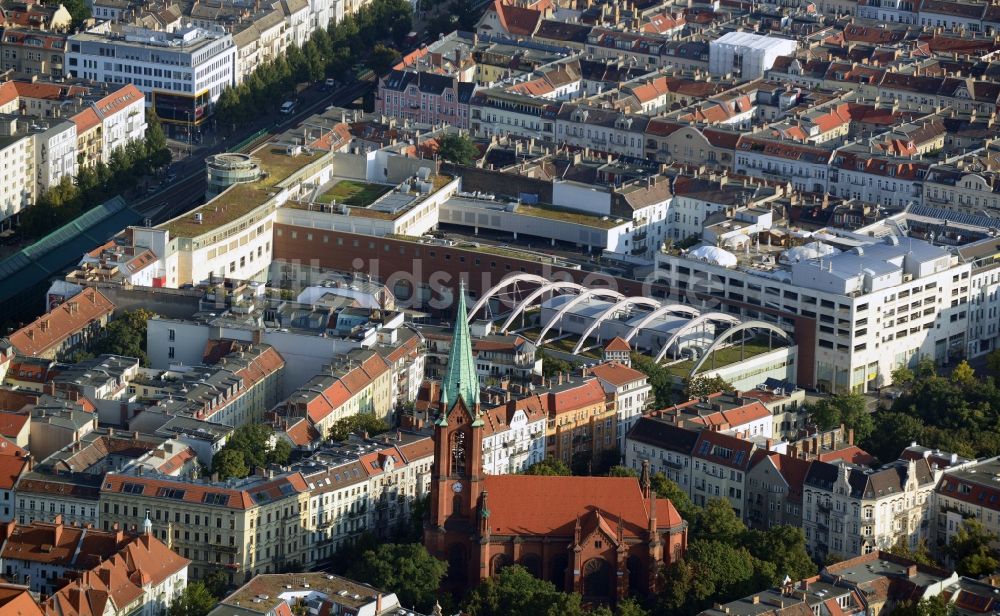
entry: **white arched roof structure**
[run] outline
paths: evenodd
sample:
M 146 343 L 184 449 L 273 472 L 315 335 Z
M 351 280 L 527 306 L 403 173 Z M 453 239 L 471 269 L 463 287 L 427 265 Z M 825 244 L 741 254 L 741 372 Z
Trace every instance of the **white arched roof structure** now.
M 471 323 L 475 314 L 494 296 L 500 291 L 519 282 L 528 282 L 543 285 L 549 284 L 549 280 L 538 275 L 526 273 L 518 273 L 507 276 L 487 290 L 468 311 L 468 321 Z
M 583 345 L 590 336 L 600 325 L 606 319 L 621 309 L 626 307 L 638 305 L 643 305 L 655 310 L 661 306 L 660 302 L 654 299 L 641 296 L 633 296 L 631 297 L 623 298 L 598 315 L 588 327 L 581 335 L 572 352 L 574 354 L 579 353 Z
M 544 341 L 545 336 L 554 324 L 560 322 L 565 314 L 575 305 L 591 297 L 598 296 L 613 298 L 618 301 L 625 299 L 624 295 L 617 291 L 601 288 L 596 288 L 585 291 L 564 304 L 543 327 L 536 342 L 537 346 L 541 347 Z
M 574 289 L 579 292 L 583 292 L 586 288 L 581 285 L 571 281 L 553 281 L 543 285 L 526 296 L 521 303 L 517 305 L 498 330 L 504 334 L 519 314 L 532 305 L 533 302 L 548 292 L 560 289 Z
M 689 376 L 693 376 L 711 355 L 716 350 L 725 342 L 734 335 L 748 329 L 764 329 L 777 334 L 790 343 L 792 340 L 789 334 L 775 325 L 762 321 L 755 320 L 742 323 L 725 331 L 708 346 L 700 358 L 691 369 Z
M 666 341 L 657 354 L 654 360 L 657 363 L 661 362 L 669 349 L 682 335 L 709 321 L 723 321 L 736 324 L 740 323 L 739 319 L 731 315 L 718 312 L 709 312 L 698 316 L 682 326 Z
M 692 306 L 681 304 L 664 304 L 652 311 L 640 320 L 628 333 L 623 339 L 628 343 L 640 330 L 658 317 L 673 312 L 685 312 L 692 317 L 696 317 L 700 315 L 700 311 Z

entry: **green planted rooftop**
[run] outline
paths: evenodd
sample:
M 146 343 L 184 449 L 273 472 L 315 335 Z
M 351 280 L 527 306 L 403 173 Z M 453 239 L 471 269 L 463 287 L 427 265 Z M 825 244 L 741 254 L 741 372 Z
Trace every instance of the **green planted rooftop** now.
M 252 153 L 264 174 L 262 178 L 252 183 L 236 184 L 204 205 L 179 217 L 161 224 L 159 228 L 168 230 L 171 237 L 196 237 L 202 235 L 248 214 L 265 203 L 270 197 L 270 193 L 274 187 L 305 167 L 321 158 L 327 152 L 317 151 L 289 156 L 285 147 L 268 144 Z M 200 213 L 202 217 L 201 223 L 195 220 L 195 213 Z
M 701 372 L 709 371 L 720 368 L 784 347 L 784 343 L 779 337 L 775 336 L 769 348 L 767 335 L 759 335 L 744 342 L 742 346 L 738 343 L 718 349 L 707 359 L 701 368 Z M 691 359 L 667 365 L 668 370 L 674 375 L 682 378 L 687 377 L 696 362 Z M 670 361 L 669 353 L 665 360 Z
M 357 207 L 368 207 L 378 199 L 392 190 L 393 186 L 362 182 L 354 180 L 340 180 L 331 188 L 317 198 L 319 203 L 330 203 L 335 202 Z

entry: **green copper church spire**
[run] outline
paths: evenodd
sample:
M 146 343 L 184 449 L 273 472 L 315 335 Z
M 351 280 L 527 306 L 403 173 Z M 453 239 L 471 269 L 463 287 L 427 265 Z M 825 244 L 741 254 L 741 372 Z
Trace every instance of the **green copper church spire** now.
M 447 366 L 447 371 L 442 383 L 441 397 L 445 414 L 451 409 L 460 397 L 471 411 L 479 403 L 479 386 L 472 349 L 472 340 L 469 332 L 464 283 L 460 281 L 458 292 L 458 298 L 453 335 Z

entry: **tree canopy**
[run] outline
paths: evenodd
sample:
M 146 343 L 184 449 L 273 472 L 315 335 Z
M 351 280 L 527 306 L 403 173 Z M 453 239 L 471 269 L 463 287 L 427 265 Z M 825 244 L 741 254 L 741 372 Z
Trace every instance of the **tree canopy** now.
M 579 595 L 561 592 L 550 582 L 538 579 L 521 566 L 513 565 L 503 569 L 497 576 L 487 579 L 481 583 L 469 594 L 464 611 L 468 616 L 520 616 L 528 614 L 540 616 L 576 616 L 584 614 Z
M 89 166 L 81 165 L 75 178 L 64 176 L 59 184 L 51 187 L 39 196 L 35 204 L 25 210 L 20 216 L 19 231 L 27 237 L 40 237 L 69 222 L 91 208 L 127 190 L 133 189 L 140 179 L 170 162 L 171 155 L 158 119 L 152 112 L 147 112 L 147 128 L 144 140 L 133 141 L 113 151 L 109 162 L 99 161 Z
M 690 379 L 685 379 L 684 388 L 684 395 L 689 399 L 699 398 L 719 392 L 732 390 L 732 385 L 720 376 L 696 376 Z
M 653 358 L 641 353 L 633 352 L 631 356 L 631 364 L 633 368 L 645 374 L 651 387 L 656 408 L 662 408 L 672 405 L 674 398 L 674 376 L 663 366 L 655 362 Z
M 950 376 L 937 375 L 932 361 L 921 361 L 913 370 L 913 380 L 901 384 L 902 392 L 889 409 L 881 410 L 871 416 L 873 425 L 869 438 L 865 438 L 856 430 L 861 446 L 875 455 L 883 462 L 894 460 L 905 446 L 914 440 L 924 446 L 953 452 L 966 457 L 979 458 L 1000 455 L 1000 391 L 994 378 L 978 379 L 970 367 L 959 363 Z
M 561 476 L 568 476 L 572 474 L 571 469 L 563 462 L 557 458 L 547 457 L 541 461 L 534 464 L 525 470 L 523 474 L 528 475 Z
M 463 165 L 470 165 L 473 161 L 479 157 L 479 152 L 471 138 L 465 135 L 454 133 L 450 133 L 438 139 L 438 153 L 439 157 L 447 161 Z
M 287 462 L 291 452 L 291 446 L 283 439 L 277 437 L 269 426 L 261 424 L 249 424 L 237 428 L 230 436 L 223 448 L 213 456 L 213 472 L 218 474 L 220 479 L 245 477 L 256 467 L 264 467 L 270 464 L 283 464 Z
M 223 89 L 215 108 L 215 116 L 220 127 L 228 131 L 262 114 L 274 112 L 299 83 L 318 80 L 326 76 L 345 82 L 353 78 L 352 72 L 357 64 L 364 63 L 376 73 L 386 73 L 400 56 L 398 50 L 412 27 L 412 8 L 407 0 L 374 0 L 325 29 L 316 29 L 301 48 L 292 44 L 284 55 L 258 67 L 240 84 Z
M 996 571 L 1000 565 L 1000 555 L 992 546 L 993 542 L 997 540 L 997 536 L 987 530 L 977 518 L 969 518 L 964 520 L 955 535 L 946 547 L 946 553 L 953 563 L 957 572 L 961 575 L 977 578 Z
M 868 412 L 864 395 L 854 393 L 831 396 L 821 399 L 810 408 L 812 418 L 821 429 L 826 430 L 837 428 L 842 424 L 846 427 L 855 431 L 855 440 L 864 441 L 870 437 L 875 427 L 872 415 Z
M 383 544 L 372 550 L 365 551 L 349 570 L 349 577 L 395 592 L 403 606 L 413 608 L 423 613 L 430 613 L 433 608 L 441 581 L 447 570 L 447 563 L 435 558 L 420 544 Z
M 188 584 L 183 590 L 170 604 L 167 612 L 168 616 L 204 616 L 217 605 L 217 598 L 213 596 L 202 582 L 194 582 Z
M 376 416 L 372 413 L 357 413 L 357 414 L 340 419 L 331 426 L 328 433 L 328 437 L 335 441 L 346 441 L 351 433 L 360 434 L 367 434 L 371 436 L 385 432 L 389 430 L 389 426 L 386 421 Z
M 816 567 L 806 552 L 804 534 L 801 529 L 789 526 L 775 526 L 764 531 L 747 529 L 726 500 L 713 499 L 702 509 L 692 506 L 687 518 L 692 523 L 689 538 L 689 548 L 683 559 L 663 571 L 663 590 L 657 598 L 657 613 L 695 614 L 713 603 L 734 600 L 761 588 L 777 584 L 787 575 L 796 580 L 816 574 Z
M 146 346 L 147 321 L 155 315 L 142 307 L 137 309 L 120 313 L 106 325 L 100 337 L 96 338 L 90 346 L 90 352 L 96 355 L 103 354 L 112 354 L 130 357 L 138 358 L 142 366 L 148 366 Z

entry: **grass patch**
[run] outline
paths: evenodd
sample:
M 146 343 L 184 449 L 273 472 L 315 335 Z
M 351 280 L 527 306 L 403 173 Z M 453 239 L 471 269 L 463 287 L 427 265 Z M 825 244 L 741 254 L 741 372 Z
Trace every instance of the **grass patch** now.
M 766 353 L 785 346 L 780 339 L 774 342 L 769 350 L 767 336 L 758 336 L 744 343 L 742 351 L 739 344 L 718 349 L 706 360 L 702 367 L 702 371 L 707 371 L 724 367 L 752 357 Z M 666 366 L 667 370 L 672 374 L 681 378 L 687 377 L 696 361 L 687 360 Z M 714 357 L 714 369 L 713 366 L 713 355 Z
M 357 207 L 368 207 L 379 198 L 391 191 L 394 187 L 384 185 L 367 183 L 351 180 L 341 180 L 316 200 L 322 203 L 330 203 L 334 201 Z

